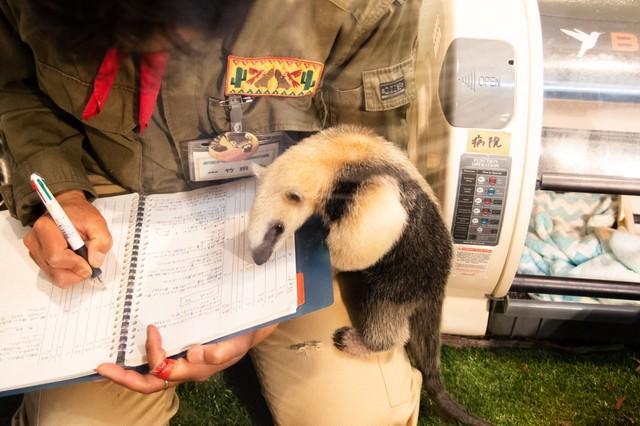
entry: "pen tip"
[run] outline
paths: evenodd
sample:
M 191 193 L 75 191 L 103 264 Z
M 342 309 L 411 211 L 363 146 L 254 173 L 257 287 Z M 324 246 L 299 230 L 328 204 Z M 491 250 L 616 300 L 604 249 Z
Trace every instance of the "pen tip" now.
M 106 288 L 105 287 L 104 283 L 99 275 L 95 275 L 97 276 L 92 277 L 90 281 L 91 285 L 92 285 L 97 288 L 102 289 Z
M 101 284 L 103 284 L 103 281 L 101 277 L 102 272 L 100 268 L 96 268 L 92 267 L 92 273 L 91 278 L 95 280 Z

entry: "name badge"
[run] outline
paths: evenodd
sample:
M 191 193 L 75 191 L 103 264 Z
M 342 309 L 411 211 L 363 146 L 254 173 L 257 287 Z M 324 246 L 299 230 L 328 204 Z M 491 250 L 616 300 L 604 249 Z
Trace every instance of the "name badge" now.
M 195 140 L 182 143 L 183 159 L 187 160 L 184 169 L 192 182 L 204 182 L 252 176 L 250 164 L 254 162 L 262 166 L 267 166 L 272 163 L 279 154 L 280 147 L 281 133 L 269 134 L 256 136 L 249 134 L 256 141 L 238 145 L 234 145 L 222 137 Z M 221 136 L 228 137 L 229 132 Z

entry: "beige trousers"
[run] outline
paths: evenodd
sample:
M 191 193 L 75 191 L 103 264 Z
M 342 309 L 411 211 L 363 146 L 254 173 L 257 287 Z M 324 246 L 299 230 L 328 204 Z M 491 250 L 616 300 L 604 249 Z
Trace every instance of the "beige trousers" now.
M 260 378 L 263 392 L 277 424 L 298 426 L 311 425 L 416 425 L 418 418 L 421 383 L 421 374 L 411 367 L 405 351 L 400 348 L 364 359 L 344 354 L 332 345 L 333 330 L 351 323 L 338 284 L 334 283 L 334 304 L 328 308 L 281 324 L 273 334 L 253 350 L 251 354 Z M 54 425 L 166 425 L 178 409 L 178 400 L 173 389 L 149 395 L 142 395 L 105 381 L 98 381 L 44 390 L 25 395 L 24 403 L 14 418 L 14 425 L 48 426 Z

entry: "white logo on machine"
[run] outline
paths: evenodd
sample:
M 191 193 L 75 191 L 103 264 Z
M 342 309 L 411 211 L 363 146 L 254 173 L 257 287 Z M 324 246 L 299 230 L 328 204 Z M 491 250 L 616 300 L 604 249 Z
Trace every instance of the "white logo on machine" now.
M 560 29 L 563 33 L 581 42 L 582 43 L 577 57 L 581 58 L 590 50 L 595 46 L 599 38 L 603 33 L 599 32 L 592 32 L 588 34 L 576 28 L 572 31 L 565 29 Z

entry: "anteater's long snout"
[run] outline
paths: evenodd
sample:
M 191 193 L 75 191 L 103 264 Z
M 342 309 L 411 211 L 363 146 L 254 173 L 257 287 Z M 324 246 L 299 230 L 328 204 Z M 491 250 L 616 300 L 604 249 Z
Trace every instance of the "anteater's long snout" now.
M 261 243 L 256 247 L 251 249 L 251 254 L 254 261 L 257 265 L 261 265 L 267 262 L 270 258 L 276 244 L 284 231 L 284 224 L 278 221 L 270 224 L 270 225 Z

